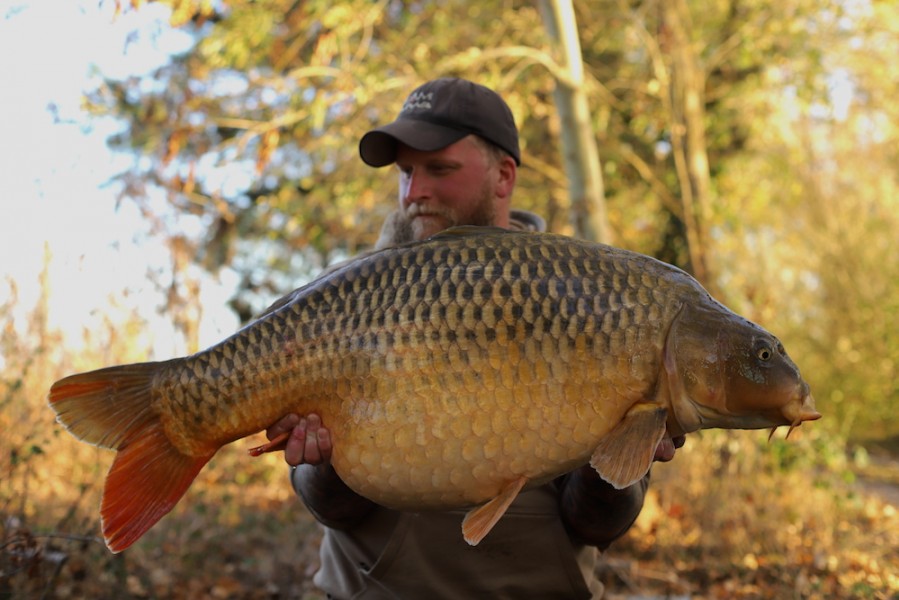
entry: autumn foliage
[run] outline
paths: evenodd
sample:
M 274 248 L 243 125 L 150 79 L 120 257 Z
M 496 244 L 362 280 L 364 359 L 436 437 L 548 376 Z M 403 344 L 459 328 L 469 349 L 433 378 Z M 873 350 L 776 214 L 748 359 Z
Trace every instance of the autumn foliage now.
M 899 598 L 899 335 L 899 262 L 895 255 L 899 236 L 899 61 L 899 6 L 896 2 L 827 0 L 574 0 L 591 130 L 598 146 L 607 217 L 616 243 L 697 272 L 728 306 L 778 334 L 809 381 L 823 419 L 768 443 L 765 432 L 707 432 L 691 436 L 672 463 L 655 466 L 647 505 L 630 533 L 611 547 L 600 568 L 610 597 L 884 599 Z M 556 92 L 567 82 L 558 48 L 546 34 L 538 2 L 439 2 L 166 0 L 171 25 L 192 35 L 196 45 L 146 75 L 106 80 L 84 97 L 85 115 L 114 119 L 122 128 L 108 144 L 137 158 L 109 186 L 140 210 L 160 245 L 171 252 L 164 310 L 192 351 L 198 349 L 200 271 L 238 281 L 229 306 L 245 321 L 322 268 L 371 245 L 396 199 L 395 177 L 360 163 L 357 146 L 361 132 L 392 119 L 409 89 L 432 77 L 457 74 L 491 86 L 507 98 L 521 130 L 523 157 L 513 202 L 542 214 L 554 232 L 573 235 L 581 201 L 569 194 Z M 321 598 L 312 586 L 320 530 L 291 492 L 277 456 L 249 459 L 240 443 L 219 452 L 176 508 L 134 546 L 114 556 L 99 539 L 98 505 L 111 453 L 78 442 L 59 428 L 46 404 L 47 388 L 61 376 L 113 364 L 170 357 L 150 355 L 145 316 L 100 306 L 101 325 L 72 340 L 47 325 L 48 283 L 35 307 L 18 303 L 14 281 L 0 283 L 0 598 Z M 109 13 L 142 10 L 145 1 L 114 0 Z

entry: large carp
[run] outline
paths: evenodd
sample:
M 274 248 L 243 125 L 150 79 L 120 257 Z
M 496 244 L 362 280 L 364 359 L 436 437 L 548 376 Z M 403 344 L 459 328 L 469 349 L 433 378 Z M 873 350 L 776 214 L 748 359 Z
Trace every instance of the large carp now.
M 639 480 L 648 470 L 661 439 L 705 428 L 777 428 L 819 418 L 807 385 L 775 336 L 725 308 L 683 271 L 641 254 L 557 235 L 462 227 L 420 242 L 388 249 L 357 259 L 284 297 L 259 318 L 216 346 L 188 357 L 108 368 L 64 378 L 53 385 L 48 398 L 60 421 L 79 439 L 118 451 L 107 478 L 101 506 L 102 526 L 107 545 L 115 552 L 127 548 L 174 506 L 219 447 L 264 429 L 287 413 L 318 413 L 334 437 L 333 468 L 353 490 L 384 506 L 409 511 L 473 507 L 463 522 L 463 535 L 473 545 L 483 538 L 519 492 L 590 462 L 603 478 L 620 489 Z

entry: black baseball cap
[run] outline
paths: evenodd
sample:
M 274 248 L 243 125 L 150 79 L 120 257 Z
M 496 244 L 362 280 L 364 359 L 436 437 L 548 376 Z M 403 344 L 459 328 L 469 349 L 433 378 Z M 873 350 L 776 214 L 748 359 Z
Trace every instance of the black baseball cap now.
M 475 134 L 503 149 L 520 165 L 520 155 L 518 133 L 511 110 L 504 100 L 494 90 L 461 78 L 441 78 L 426 83 L 415 89 L 406 100 L 396 120 L 386 125 L 367 132 L 360 140 L 359 151 L 363 161 L 374 168 L 392 164 L 396 159 L 398 141 L 419 151 L 433 151 L 441 149 L 471 134 Z

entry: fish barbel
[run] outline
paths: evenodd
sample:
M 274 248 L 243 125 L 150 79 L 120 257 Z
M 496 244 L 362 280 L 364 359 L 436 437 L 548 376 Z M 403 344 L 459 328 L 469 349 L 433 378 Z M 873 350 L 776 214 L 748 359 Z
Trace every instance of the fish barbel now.
M 118 451 L 106 481 L 101 507 L 102 526 L 107 545 L 116 553 L 132 544 L 174 506 L 219 447 L 262 430 L 287 413 L 318 413 L 334 439 L 332 466 L 350 488 L 379 504 L 403 511 L 473 507 L 462 523 L 464 538 L 474 544 L 485 536 L 520 490 L 539 485 L 589 462 L 606 481 L 621 489 L 639 480 L 649 469 L 659 440 L 704 428 L 791 428 L 820 417 L 805 381 L 777 338 L 713 300 L 697 281 L 679 269 L 638 253 L 555 235 L 462 226 L 424 241 L 382 250 L 353 261 L 282 298 L 257 320 L 208 350 L 172 360 L 111 367 L 64 378 L 52 386 L 48 399 L 60 422 L 79 440 Z

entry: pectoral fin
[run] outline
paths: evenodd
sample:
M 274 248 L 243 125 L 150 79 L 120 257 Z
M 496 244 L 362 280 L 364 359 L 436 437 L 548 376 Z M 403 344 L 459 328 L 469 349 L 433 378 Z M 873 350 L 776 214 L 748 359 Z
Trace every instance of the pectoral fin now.
M 601 439 L 591 458 L 590 464 L 603 479 L 619 490 L 639 482 L 648 471 L 652 463 L 657 445 L 665 434 L 666 430 L 667 410 L 659 406 L 647 404 L 637 404 L 628 411 L 620 423 Z
M 473 546 L 478 544 L 491 530 L 503 515 L 527 482 L 527 478 L 522 477 L 510 482 L 502 489 L 499 495 L 486 503 L 469 511 L 463 520 L 462 527 L 463 536 L 466 542 Z
M 279 451 L 285 449 L 291 434 L 289 431 L 281 434 L 264 444 L 259 446 L 248 449 L 249 456 L 258 457 L 265 453 Z

